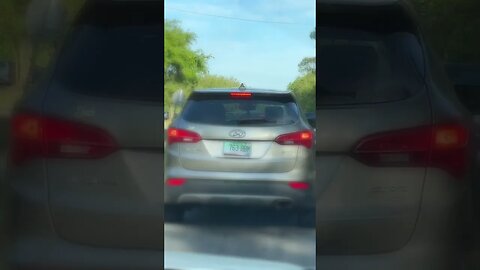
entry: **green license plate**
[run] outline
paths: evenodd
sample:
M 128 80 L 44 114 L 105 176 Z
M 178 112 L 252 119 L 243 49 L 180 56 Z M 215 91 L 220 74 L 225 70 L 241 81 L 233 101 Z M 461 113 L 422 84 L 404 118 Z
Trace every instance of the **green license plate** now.
M 224 145 L 224 155 L 229 156 L 233 156 L 248 157 L 251 155 L 251 151 L 252 147 L 251 148 L 251 143 L 243 142 L 225 142 Z

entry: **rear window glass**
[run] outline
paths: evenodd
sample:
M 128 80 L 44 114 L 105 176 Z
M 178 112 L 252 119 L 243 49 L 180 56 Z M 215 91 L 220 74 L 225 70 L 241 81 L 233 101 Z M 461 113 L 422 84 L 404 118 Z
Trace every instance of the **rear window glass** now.
M 162 75 L 163 47 L 163 30 L 159 4 L 149 4 L 127 5 L 119 3 L 112 6 L 104 4 L 93 5 L 85 10 L 72 31 L 61 55 L 56 74 L 55 80 L 64 85 L 67 89 L 89 95 L 128 99 L 163 101 L 163 79 Z
M 240 126 L 267 126 L 288 125 L 296 123 L 299 119 L 300 112 L 296 104 L 291 96 L 284 96 L 276 97 L 265 95 L 255 95 L 251 98 L 247 99 L 233 99 L 228 95 L 193 94 L 185 106 L 181 117 L 186 121 L 194 123 L 217 125 Z
M 382 22 L 376 17 L 364 17 L 357 15 L 349 18 L 340 13 L 337 17 L 330 15 L 325 17 L 324 23 L 320 23 L 317 46 L 318 46 L 317 65 L 319 79 L 317 83 L 317 105 L 341 105 L 379 103 L 402 100 L 412 96 L 423 89 L 423 74 L 424 70 L 422 53 L 422 49 L 416 34 L 408 23 L 402 24 L 391 17 Z

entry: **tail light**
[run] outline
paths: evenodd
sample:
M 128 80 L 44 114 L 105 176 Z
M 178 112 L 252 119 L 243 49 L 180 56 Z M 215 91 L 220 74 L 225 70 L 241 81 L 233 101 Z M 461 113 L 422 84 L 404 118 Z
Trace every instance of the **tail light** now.
M 198 142 L 202 139 L 200 135 L 192 131 L 188 130 L 181 129 L 175 128 L 171 128 L 167 130 L 168 140 L 168 144 L 181 143 L 196 143 Z
M 169 186 L 181 186 L 185 184 L 186 180 L 187 179 L 179 178 L 170 178 L 166 181 L 166 185 Z
M 437 125 L 377 134 L 363 139 L 357 146 L 354 151 L 354 156 L 365 164 L 372 166 L 399 166 L 422 167 L 435 167 L 443 169 L 448 172 L 457 177 L 461 177 L 466 173 L 468 158 L 467 160 L 468 149 L 467 148 L 469 137 L 467 129 L 463 126 L 458 124 L 444 124 L 442 125 Z
M 292 189 L 301 190 L 306 190 L 310 188 L 310 185 L 308 183 L 304 182 L 290 182 L 289 185 Z
M 307 148 L 311 148 L 313 145 L 313 132 L 308 130 L 303 130 L 305 131 L 301 131 L 292 133 L 285 134 L 278 136 L 275 140 L 275 142 L 281 145 L 299 145 L 303 146 Z
M 242 98 L 246 99 L 251 98 L 252 94 L 251 92 L 231 92 L 230 95 L 230 97 L 235 98 Z
M 35 158 L 102 158 L 112 153 L 118 149 L 118 146 L 114 139 L 104 130 L 86 124 L 30 113 L 19 113 L 14 116 L 11 123 L 12 147 L 10 155 L 13 163 L 18 165 Z

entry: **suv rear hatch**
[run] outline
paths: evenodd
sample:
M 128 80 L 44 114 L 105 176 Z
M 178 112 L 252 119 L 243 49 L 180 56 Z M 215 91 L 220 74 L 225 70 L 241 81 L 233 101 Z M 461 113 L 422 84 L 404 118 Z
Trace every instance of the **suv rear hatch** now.
M 304 122 L 299 109 L 292 95 L 287 92 L 262 93 L 256 92 L 196 92 L 189 98 L 181 117 L 173 126 L 195 132 L 202 140 L 197 144 L 177 144 L 172 147 L 179 147 L 181 165 L 185 168 L 191 170 L 225 172 L 272 173 L 279 173 L 291 171 L 295 166 L 299 148 L 299 143 L 285 143 L 285 139 L 282 135 L 294 133 L 290 136 L 300 136 L 302 132 L 310 134 Z M 312 138 L 310 137 L 305 140 L 311 142 Z
M 360 254 L 384 252 L 398 249 L 407 243 L 414 230 L 422 196 L 426 165 L 416 159 L 419 150 L 423 156 L 429 154 L 416 146 L 426 146 L 424 127 L 432 126 L 432 118 L 428 95 L 424 81 L 424 61 L 421 42 L 414 24 L 401 5 L 365 6 L 327 4 L 319 6 L 318 65 L 316 134 L 317 228 L 317 251 L 321 254 Z
M 153 1 L 94 1 L 86 5 L 67 39 L 60 56 L 44 102 L 44 116 L 47 127 L 44 133 L 45 139 L 50 142 L 52 149 L 57 149 L 46 162 L 51 214 L 56 232 L 65 239 L 82 243 L 112 247 L 147 248 L 163 248 L 163 115 L 163 88 L 162 69 L 163 19 L 161 15 L 162 2 Z

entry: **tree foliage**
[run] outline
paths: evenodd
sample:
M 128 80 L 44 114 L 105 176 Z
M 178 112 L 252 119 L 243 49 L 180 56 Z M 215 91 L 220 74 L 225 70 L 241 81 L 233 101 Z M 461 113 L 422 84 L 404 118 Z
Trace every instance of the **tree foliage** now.
M 423 29 L 432 46 L 435 50 L 445 61 L 460 62 L 480 62 L 480 37 L 479 33 L 480 23 L 480 16 L 478 16 L 480 9 L 480 1 L 476 0 L 411 0 L 418 13 L 424 29 Z
M 195 51 L 190 48 L 195 39 L 195 33 L 184 31 L 179 25 L 177 21 L 165 21 L 164 52 L 164 78 L 166 81 L 170 81 L 189 84 L 197 83 L 199 75 L 207 71 L 207 61 L 209 57 L 199 51 Z
M 288 85 L 288 89 L 295 93 L 299 103 L 305 112 L 311 112 L 315 110 L 316 82 L 316 57 L 304 57 L 298 66 L 300 74 L 301 75 Z M 310 38 L 314 40 L 316 38 L 316 34 L 315 30 L 310 34 Z
M 315 73 L 316 69 L 316 57 L 305 57 L 307 58 L 303 58 L 301 62 L 299 63 L 298 67 L 300 72 L 303 73 Z
M 234 78 L 208 74 L 207 62 L 210 57 L 202 52 L 193 50 L 191 47 L 195 39 L 195 34 L 182 29 L 178 21 L 165 20 L 164 60 L 164 100 L 166 111 L 170 108 L 171 98 L 174 92 L 181 89 L 187 95 L 194 89 L 238 87 L 240 85 L 239 81 Z
M 172 94 L 177 90 L 182 89 L 188 92 L 197 84 L 201 75 L 206 74 L 207 70 L 207 61 L 209 57 L 200 51 L 196 51 L 191 48 L 192 45 L 195 40 L 195 34 L 182 29 L 178 21 L 166 20 L 164 26 L 164 84 L 165 106 L 168 107 Z
M 316 77 L 315 73 L 310 72 L 299 77 L 289 84 L 288 89 L 294 92 L 301 107 L 304 112 L 311 112 L 315 110 Z
M 21 39 L 25 36 L 25 12 L 29 1 L 23 0 L 1 0 L 0 3 L 0 58 L 3 59 L 14 60 L 15 54 Z
M 239 87 L 240 83 L 237 79 L 234 78 L 217 75 L 212 75 L 208 74 L 201 77 L 200 78 L 195 88 L 199 89 L 214 88 L 228 88 Z

